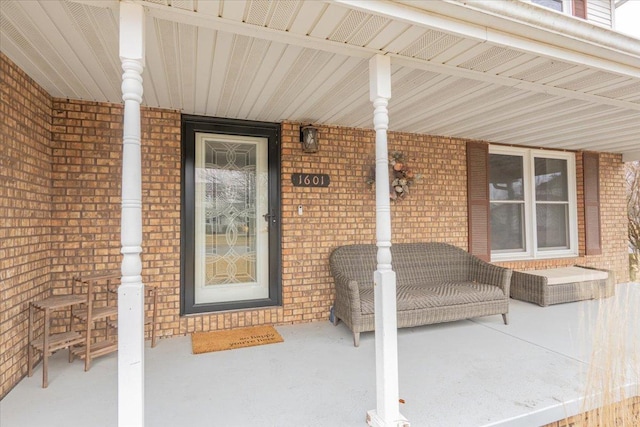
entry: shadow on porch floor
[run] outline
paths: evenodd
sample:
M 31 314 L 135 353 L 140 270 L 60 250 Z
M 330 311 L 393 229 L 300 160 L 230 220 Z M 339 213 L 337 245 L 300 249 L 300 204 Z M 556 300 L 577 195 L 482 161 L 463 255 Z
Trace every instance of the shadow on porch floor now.
M 599 308 L 611 302 L 613 298 L 604 302 L 590 301 L 543 307 L 514 300 L 510 304 L 510 326 L 504 326 L 499 316 L 399 330 L 399 356 L 400 397 L 406 401 L 400 410 L 414 426 L 538 426 L 580 412 L 592 344 L 590 338 Z M 366 411 L 375 407 L 374 333 L 363 333 L 360 348 L 353 348 L 351 334 L 342 323 L 336 328 L 328 322 L 276 327 L 284 339 L 284 343 L 197 355 L 192 355 L 190 337 L 177 337 L 160 341 L 157 348 L 145 348 L 145 413 L 147 426 L 305 426 L 364 426 Z M 47 390 L 40 388 L 41 364 L 37 367 L 33 377 L 24 379 L 0 403 L 0 426 L 5 427 L 64 426 L 73 425 L 104 427 L 117 425 L 117 358 L 115 354 L 98 359 L 88 373 L 83 371 L 81 362 L 67 363 L 65 350 L 52 356 Z M 618 285 L 617 297 L 640 301 L 640 284 Z M 627 397 L 640 394 L 636 383 L 626 388 Z M 629 342 L 640 343 L 640 329 L 634 328 Z

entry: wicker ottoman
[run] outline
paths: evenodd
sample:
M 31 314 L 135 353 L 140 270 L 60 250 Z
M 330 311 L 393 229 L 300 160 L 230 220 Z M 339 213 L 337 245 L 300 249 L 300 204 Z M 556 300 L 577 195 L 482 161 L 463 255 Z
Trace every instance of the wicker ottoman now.
M 523 271 L 514 271 L 512 276 L 510 292 L 510 296 L 515 299 L 535 303 L 541 306 L 591 299 L 609 297 L 614 294 L 615 277 L 612 271 L 578 266 L 541 270 Z

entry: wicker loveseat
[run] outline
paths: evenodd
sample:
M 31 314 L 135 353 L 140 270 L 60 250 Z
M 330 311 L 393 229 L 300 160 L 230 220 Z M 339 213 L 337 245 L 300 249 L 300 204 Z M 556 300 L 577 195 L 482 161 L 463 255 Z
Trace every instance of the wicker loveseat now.
M 406 244 L 395 244 L 391 247 L 393 268 L 397 279 L 397 327 L 402 328 L 451 321 L 502 313 L 504 324 L 508 322 L 509 287 L 512 271 L 487 263 L 459 248 L 443 243 L 410 243 Z M 335 281 L 336 295 L 333 317 L 334 324 L 341 320 L 353 331 L 354 345 L 359 346 L 359 333 L 374 330 L 374 290 L 373 279 L 376 268 L 377 246 L 371 245 L 349 245 L 336 248 L 330 256 L 330 268 Z

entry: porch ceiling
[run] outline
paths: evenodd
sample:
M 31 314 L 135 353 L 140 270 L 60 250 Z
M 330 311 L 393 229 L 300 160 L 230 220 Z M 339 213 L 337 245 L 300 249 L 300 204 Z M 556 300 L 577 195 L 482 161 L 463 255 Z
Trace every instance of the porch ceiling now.
M 285 121 L 371 128 L 373 111 L 369 100 L 368 59 L 378 52 L 392 56 L 392 98 L 389 105 L 391 130 L 485 140 L 492 142 L 577 150 L 581 149 L 624 153 L 627 160 L 640 158 L 640 41 L 530 4 L 514 3 L 520 15 L 504 18 L 504 11 L 489 10 L 483 1 L 401 2 L 254 1 L 142 0 L 147 9 L 146 65 L 144 73 L 144 104 L 194 114 L 276 122 Z M 121 70 L 118 55 L 118 2 L 114 0 L 49 1 L 45 0 L 4 0 L 1 5 L 0 49 L 55 97 L 121 103 Z M 548 18 L 546 28 L 540 28 L 539 18 Z M 572 35 L 559 33 L 565 27 Z

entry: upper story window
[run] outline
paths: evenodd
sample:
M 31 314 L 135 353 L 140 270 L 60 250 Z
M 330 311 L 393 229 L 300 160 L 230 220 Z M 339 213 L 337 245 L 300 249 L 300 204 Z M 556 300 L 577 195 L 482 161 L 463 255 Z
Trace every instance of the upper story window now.
M 492 261 L 521 259 L 552 258 L 577 255 L 577 217 L 575 165 L 575 156 L 571 153 L 555 152 L 518 148 L 491 146 L 489 150 L 489 189 L 491 224 L 491 257 Z
M 564 3 L 569 3 L 568 1 L 562 0 L 530 0 L 534 3 L 555 10 L 560 11 L 560 12 L 569 10 L 569 8 L 565 7 Z
M 587 19 L 587 7 L 586 0 L 527 0 L 533 3 L 538 5 L 583 19 Z

